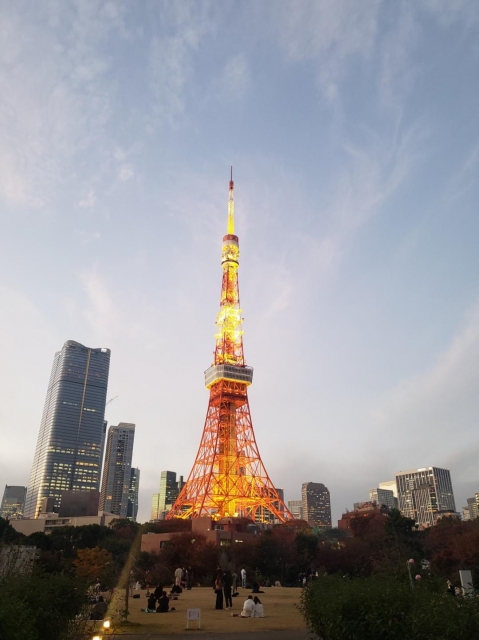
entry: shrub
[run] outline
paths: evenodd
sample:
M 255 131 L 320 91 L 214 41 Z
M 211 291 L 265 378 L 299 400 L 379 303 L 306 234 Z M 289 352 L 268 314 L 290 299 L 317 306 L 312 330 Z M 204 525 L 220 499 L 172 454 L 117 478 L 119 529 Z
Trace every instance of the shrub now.
M 479 637 L 479 604 L 476 598 L 456 598 L 447 593 L 444 585 L 426 578 L 412 590 L 407 582 L 384 576 L 348 579 L 340 576 L 325 576 L 316 580 L 303 592 L 300 608 L 309 627 L 323 640 L 439 640 L 462 640 Z

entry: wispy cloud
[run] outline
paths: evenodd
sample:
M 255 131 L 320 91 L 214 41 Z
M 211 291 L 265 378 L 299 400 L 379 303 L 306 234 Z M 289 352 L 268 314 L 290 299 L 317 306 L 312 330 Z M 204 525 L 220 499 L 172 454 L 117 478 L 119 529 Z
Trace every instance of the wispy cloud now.
M 383 32 L 381 38 L 377 44 L 380 62 L 379 87 L 379 95 L 382 101 L 386 106 L 395 107 L 401 116 L 404 103 L 413 87 L 422 70 L 417 64 L 411 64 L 417 46 L 420 41 L 421 29 L 415 15 L 414 7 L 406 3 L 398 3 L 394 8 L 394 18 L 391 22 L 391 27 Z
M 245 95 L 250 84 L 250 73 L 246 57 L 244 53 L 240 53 L 227 61 L 224 67 L 220 78 L 217 84 L 218 88 L 218 95 L 222 98 L 228 100 L 235 100 L 242 99 Z
M 84 244 L 88 244 L 94 240 L 98 240 L 100 237 L 100 233 L 98 232 L 89 232 L 85 230 L 79 229 L 75 229 L 75 232 Z
M 126 182 L 130 180 L 135 174 L 134 170 L 131 164 L 124 164 L 119 167 L 118 173 L 118 177 L 121 182 Z
M 279 25 L 282 41 L 291 60 L 295 62 L 307 59 L 316 59 L 318 64 L 318 77 L 320 88 L 327 99 L 332 100 L 337 97 L 339 83 L 343 76 L 345 65 L 354 56 L 368 58 L 372 50 L 376 36 L 379 11 L 381 4 L 378 0 L 359 4 L 353 0 L 328 0 L 321 2 L 314 0 L 305 0 L 301 2 L 285 2 L 274 5 L 274 22 Z
M 469 28 L 479 21 L 479 7 L 475 0 L 425 0 L 423 4 L 428 11 L 437 18 L 441 25 L 448 27 L 456 23 L 460 23 Z M 421 4 L 417 6 L 421 9 Z
M 96 269 L 91 269 L 80 274 L 79 277 L 88 301 L 82 312 L 93 333 L 101 340 L 108 340 L 112 335 L 117 334 L 116 328 L 121 321 L 121 315 L 115 311 L 115 307 L 112 295 L 108 289 L 103 279 L 98 273 Z
M 81 208 L 90 208 L 94 207 L 97 201 L 97 198 L 94 189 L 89 189 L 88 193 L 78 202 L 78 206 Z
M 194 74 L 195 64 L 195 57 L 202 41 L 212 29 L 211 10 L 209 3 L 181 2 L 183 3 L 161 3 L 156 6 L 155 17 L 159 25 L 157 32 L 151 39 L 148 64 L 149 86 L 154 98 L 154 102 L 148 122 L 149 128 L 153 130 L 158 126 L 167 125 L 175 128 L 186 111 L 186 104 L 188 83 Z M 161 25 L 167 24 L 169 28 L 167 33 L 162 31 Z
M 450 178 L 449 182 L 445 187 L 447 204 L 451 205 L 473 188 L 477 183 L 477 179 L 479 164 L 479 144 L 475 143 L 466 156 L 464 161 L 455 174 Z
M 471 310 L 453 338 L 449 347 L 437 356 L 436 362 L 424 373 L 414 375 L 402 382 L 383 399 L 371 415 L 372 424 L 383 434 L 401 434 L 396 444 L 404 460 L 405 451 L 409 451 L 410 466 L 420 465 L 426 455 L 429 460 L 440 454 L 444 459 L 453 433 L 458 442 L 472 442 L 476 440 L 477 422 L 479 411 L 479 400 L 477 392 L 477 383 L 479 376 L 479 301 Z M 432 461 L 436 464 L 440 464 L 440 460 Z
M 0 109 L 0 171 L 2 175 L 0 196 L 10 203 L 39 207 L 50 201 L 69 179 L 72 171 L 71 159 L 89 148 L 93 141 L 101 140 L 111 112 L 112 86 L 107 77 L 111 59 L 103 52 L 102 45 L 114 31 L 124 32 L 124 8 L 111 2 L 80 2 L 31 4 L 29 11 L 25 12 L 22 4 L 4 3 L 0 9 L 2 32 L 0 40 L 0 91 L 2 98 Z

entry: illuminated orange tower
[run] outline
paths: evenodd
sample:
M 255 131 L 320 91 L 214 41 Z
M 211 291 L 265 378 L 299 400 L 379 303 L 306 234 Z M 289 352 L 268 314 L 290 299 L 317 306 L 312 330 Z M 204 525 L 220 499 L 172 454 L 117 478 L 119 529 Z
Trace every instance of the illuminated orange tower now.
M 205 385 L 210 391 L 209 403 L 203 433 L 194 464 L 187 481 L 167 517 L 193 518 L 203 516 L 210 516 L 216 519 L 227 517 L 248 517 L 256 521 L 268 521 L 272 518 L 282 521 L 294 519 L 279 496 L 267 473 L 260 456 L 253 429 L 247 393 L 248 386 L 252 383 L 253 369 L 245 365 L 241 324 L 242 323 L 238 283 L 239 249 L 238 237 L 234 234 L 234 185 L 231 172 L 229 187 L 227 234 L 223 237 L 222 260 L 223 273 L 219 313 L 216 320 L 217 330 L 213 364 L 205 373 Z

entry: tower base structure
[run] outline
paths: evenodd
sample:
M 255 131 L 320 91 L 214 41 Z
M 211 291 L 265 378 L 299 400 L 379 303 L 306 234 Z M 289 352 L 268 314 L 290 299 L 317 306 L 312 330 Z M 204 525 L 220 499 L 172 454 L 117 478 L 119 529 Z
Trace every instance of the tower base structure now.
M 215 520 L 231 517 L 245 517 L 257 522 L 285 521 L 293 518 L 279 496 L 268 475 L 261 459 L 253 430 L 247 393 L 247 384 L 243 380 L 252 375 L 251 367 L 234 367 L 230 365 L 230 369 L 241 369 L 237 377 L 243 377 L 242 381 L 227 379 L 216 380 L 210 388 L 210 399 L 201 443 L 190 475 L 167 517 L 194 518 L 208 515 Z M 209 369 L 206 373 L 206 384 L 213 374 Z

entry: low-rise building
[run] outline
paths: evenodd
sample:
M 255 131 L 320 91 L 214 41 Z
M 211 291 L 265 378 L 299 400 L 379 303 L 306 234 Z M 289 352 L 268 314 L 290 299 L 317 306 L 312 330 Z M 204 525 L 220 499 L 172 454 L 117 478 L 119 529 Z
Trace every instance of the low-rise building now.
M 343 513 L 341 518 L 338 522 L 338 528 L 346 530 L 350 530 L 352 527 L 352 523 L 356 520 L 366 518 L 375 513 L 386 515 L 388 512 L 388 508 L 383 505 L 379 505 L 375 502 L 363 502 L 354 504 L 354 510 Z
M 62 517 L 55 513 L 43 513 L 37 518 L 11 520 L 10 523 L 15 530 L 27 536 L 37 532 L 43 532 L 47 534 L 56 529 L 67 526 L 73 526 L 75 527 L 96 524 L 103 526 L 107 526 L 119 516 L 104 512 L 100 512 L 97 516 L 70 517 Z
M 216 521 L 206 516 L 192 519 L 192 533 L 204 535 L 207 541 L 215 544 L 219 546 L 227 546 L 236 543 L 240 543 L 253 540 L 258 533 L 261 525 L 245 522 L 245 519 L 233 518 L 226 518 Z M 151 553 L 158 553 L 165 542 L 169 541 L 173 535 L 178 535 L 178 533 L 152 533 L 142 534 L 141 547 L 141 551 L 145 551 Z M 267 528 L 267 526 L 263 526 L 260 528 Z

